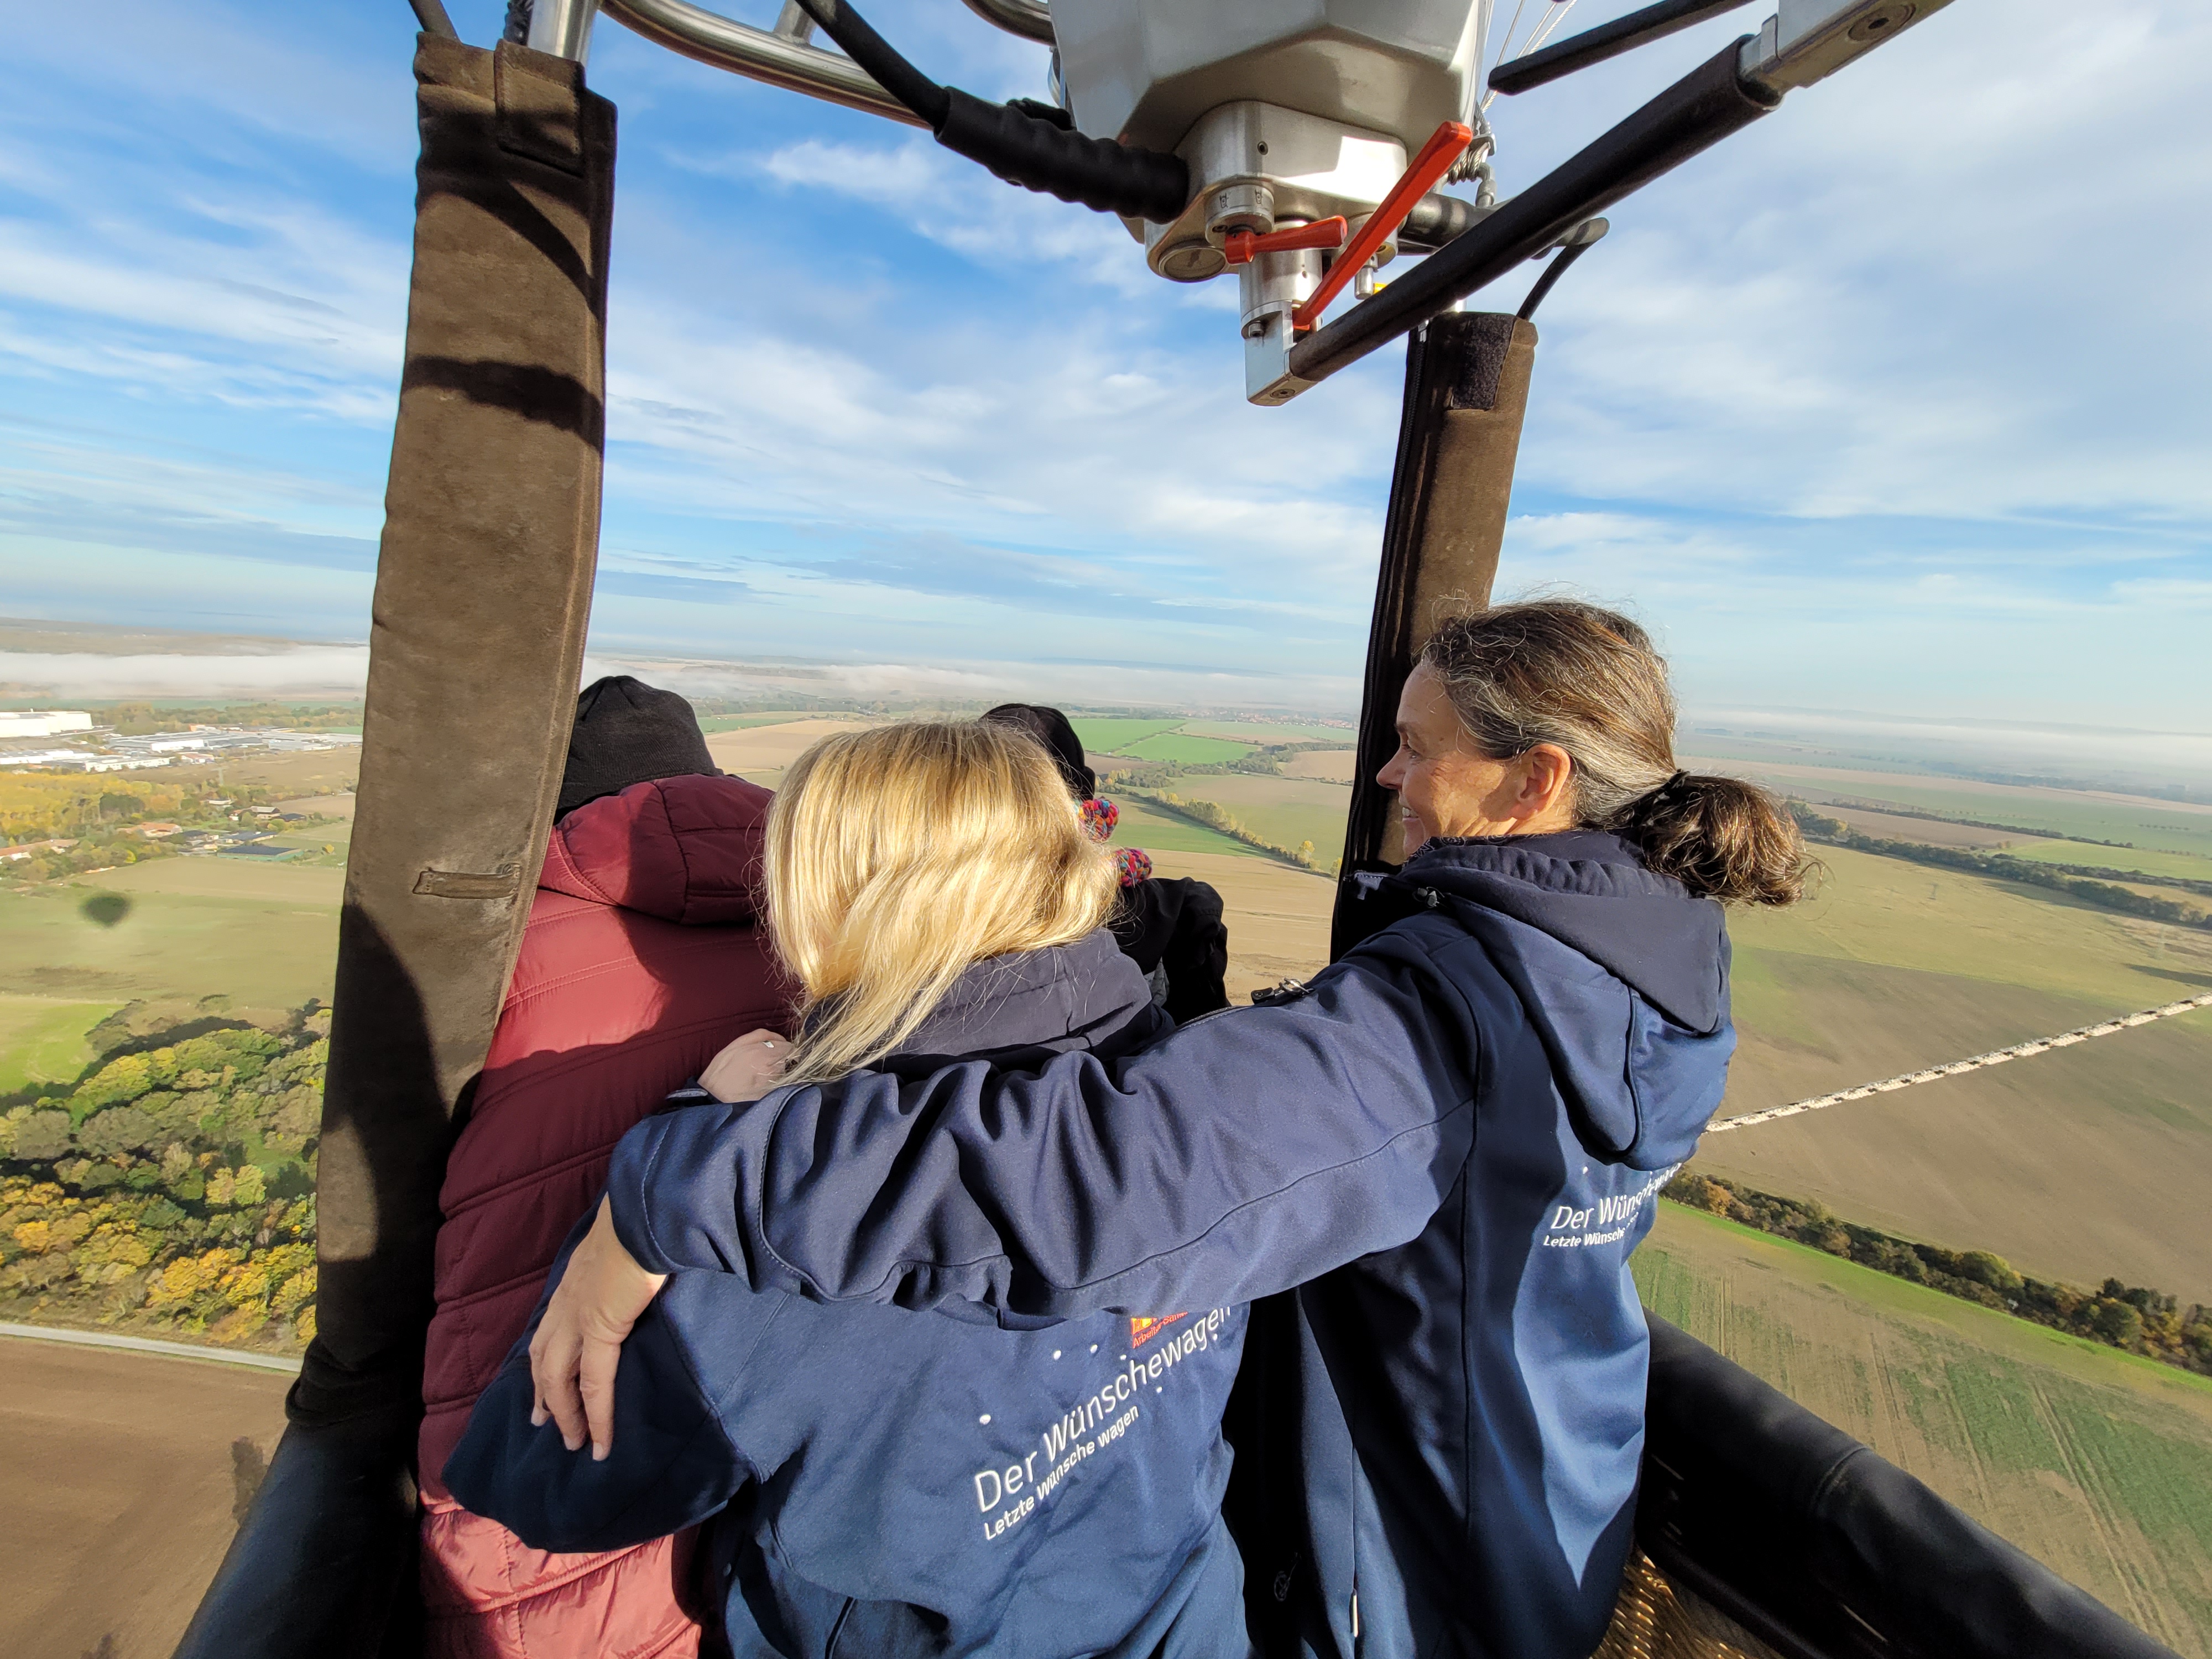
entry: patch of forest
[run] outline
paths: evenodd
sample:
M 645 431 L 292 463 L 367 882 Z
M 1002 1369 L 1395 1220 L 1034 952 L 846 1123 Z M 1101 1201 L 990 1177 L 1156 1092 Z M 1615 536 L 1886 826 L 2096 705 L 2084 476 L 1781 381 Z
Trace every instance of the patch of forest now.
M 218 1009 L 163 1014 L 136 1002 L 95 1026 L 87 1039 L 100 1059 L 73 1085 L 40 1085 L 0 1113 L 0 1306 L 9 1316 L 57 1317 L 150 1334 L 183 1333 L 233 1344 L 290 1349 L 303 1345 L 315 1331 L 315 1157 L 330 1014 L 309 1004 L 275 1030 L 229 1019 Z

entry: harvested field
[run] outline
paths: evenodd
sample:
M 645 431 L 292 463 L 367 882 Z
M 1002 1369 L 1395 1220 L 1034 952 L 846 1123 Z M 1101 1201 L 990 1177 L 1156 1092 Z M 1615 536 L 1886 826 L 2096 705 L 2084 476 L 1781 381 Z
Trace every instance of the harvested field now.
M 1288 777 L 1319 780 L 1348 785 L 1354 780 L 1358 752 L 1350 747 L 1341 750 L 1314 750 L 1303 752 L 1285 758 L 1281 764 L 1281 770 Z
M 350 790 L 297 798 L 274 803 L 279 811 L 351 821 L 356 813 L 356 794 Z
M 361 749 L 356 743 L 323 750 L 273 754 L 221 760 L 200 766 L 176 768 L 161 775 L 167 780 L 185 782 L 197 788 L 248 786 L 263 787 L 294 797 L 352 792 L 357 781 Z
M 2212 856 L 2212 807 L 2117 794 L 1997 784 L 1904 773 L 1871 771 L 1755 760 L 1684 757 L 1680 763 L 1691 769 L 1713 770 L 1762 781 L 1779 790 L 1805 797 L 1827 792 L 1874 803 L 1885 802 L 1964 818 L 2019 824 L 2094 841 L 2125 841 L 2141 848 Z
M 273 1450 L 283 1426 L 284 1374 L 215 1363 L 0 1338 L 0 1507 L 8 1516 L 7 1596 L 0 1603 L 0 1650 L 16 1659 L 164 1659 L 173 1650 L 233 1535 L 240 1483 L 233 1443 L 246 1439 L 247 1479 Z
M 1327 878 L 1301 872 L 1277 861 L 1242 853 L 1233 855 L 1153 849 L 1157 875 L 1172 878 L 1193 877 L 1212 884 L 1223 895 L 1230 935 L 1230 960 L 1226 982 L 1232 1004 L 1246 1004 L 1254 990 L 1273 986 L 1285 978 L 1306 979 L 1327 963 L 1334 884 Z
M 818 711 L 790 710 L 762 712 L 738 715 L 702 716 L 699 720 L 702 732 L 709 735 L 787 723 L 817 717 Z
M 1944 1497 L 2191 1659 L 2212 1655 L 2212 1381 L 2036 1327 L 1820 1253 L 1663 1202 L 1650 1237 L 1632 1261 L 1645 1304 L 1926 1482 Z
M 1991 830 L 1815 800 L 1810 803 L 1821 814 L 1840 819 L 1862 833 L 1876 837 L 1915 842 L 1933 846 L 1985 850 L 2003 848 L 2015 851 L 2014 843 L 2033 843 L 2035 838 L 2021 833 Z
M 807 748 L 820 738 L 833 732 L 864 729 L 878 723 L 857 718 L 817 718 L 788 720 L 712 734 L 708 738 L 708 751 L 720 768 L 771 788 L 775 787 L 766 775 L 771 773 L 777 778 Z
M 1705 1139 L 1697 1167 L 1779 1194 L 1817 1199 L 1849 1218 L 1954 1249 L 1990 1249 L 2033 1274 L 2094 1285 L 2108 1275 L 2212 1302 L 2212 1011 L 2004 1066 Z M 1821 896 L 1790 912 L 1735 914 L 1735 1013 L 1742 1038 L 1722 1114 L 1752 1110 L 1988 1050 L 2212 987 L 2212 936 L 2083 908 L 2038 890 L 1834 849 L 1821 849 L 1832 875 Z

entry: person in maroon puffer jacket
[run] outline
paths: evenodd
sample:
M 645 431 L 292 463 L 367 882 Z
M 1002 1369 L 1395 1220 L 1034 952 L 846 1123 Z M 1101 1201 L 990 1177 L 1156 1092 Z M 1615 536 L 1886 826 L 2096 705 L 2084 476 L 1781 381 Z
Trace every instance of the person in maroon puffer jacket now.
M 625 678 L 600 681 L 582 693 L 556 821 L 520 956 L 470 1115 L 447 1162 L 418 1456 L 424 1514 L 422 1571 L 430 1654 L 480 1659 L 613 1655 L 632 1659 L 685 1659 L 699 1651 L 701 1625 L 691 1611 L 690 1534 L 602 1554 L 552 1554 L 529 1549 L 504 1528 L 459 1507 L 440 1475 L 475 1402 L 523 1331 L 565 1234 L 600 1194 L 613 1144 L 736 1036 L 763 1026 L 789 1032 L 792 1008 L 755 905 L 770 792 L 716 771 L 688 702 Z

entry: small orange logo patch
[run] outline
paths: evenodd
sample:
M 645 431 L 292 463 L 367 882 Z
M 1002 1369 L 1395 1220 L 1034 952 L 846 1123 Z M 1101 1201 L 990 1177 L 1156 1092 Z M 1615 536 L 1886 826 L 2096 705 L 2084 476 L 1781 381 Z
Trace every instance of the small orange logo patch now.
M 1157 1317 L 1131 1317 L 1131 1347 L 1140 1346 L 1163 1328 L 1188 1316 L 1187 1312 Z

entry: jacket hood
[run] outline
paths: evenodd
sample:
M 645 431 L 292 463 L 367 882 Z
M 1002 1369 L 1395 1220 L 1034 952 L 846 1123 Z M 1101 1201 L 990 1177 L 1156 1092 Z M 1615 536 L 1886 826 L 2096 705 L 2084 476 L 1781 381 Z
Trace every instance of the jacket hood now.
M 1002 1059 L 1016 1049 L 1054 1053 L 1098 1047 L 1111 1038 L 1148 1041 L 1156 1021 L 1148 981 L 1104 927 L 1070 944 L 988 959 L 973 964 L 961 975 L 915 1035 L 893 1056 L 902 1072 L 915 1065 L 927 1071 L 947 1058 Z
M 1692 894 L 1680 881 L 1645 868 L 1632 845 L 1607 831 L 1577 830 L 1541 836 L 1431 841 L 1403 867 L 1401 878 L 1481 904 L 1545 933 L 1604 968 L 1677 1024 L 1701 1035 L 1713 1031 L 1726 1015 L 1725 929 L 1719 903 Z
M 1434 894 L 1477 937 L 1514 989 L 1545 1045 L 1579 1138 L 1602 1158 L 1654 1170 L 1686 1159 L 1719 1103 L 1735 1037 L 1729 1015 L 1729 944 L 1720 905 L 1644 866 L 1633 847 L 1607 832 L 1578 830 L 1548 836 L 1431 842 L 1410 860 L 1396 878 L 1425 905 Z
M 770 792 L 737 777 L 683 775 L 637 783 L 574 809 L 555 824 L 538 886 L 586 902 L 629 909 L 684 925 L 749 924 L 759 920 L 759 885 Z

